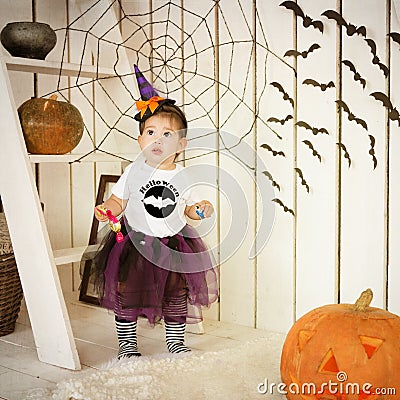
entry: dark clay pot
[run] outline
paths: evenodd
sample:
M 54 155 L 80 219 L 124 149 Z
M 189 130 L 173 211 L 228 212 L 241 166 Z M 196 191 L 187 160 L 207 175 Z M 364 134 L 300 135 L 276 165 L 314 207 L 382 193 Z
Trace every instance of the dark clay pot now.
M 36 22 L 13 22 L 8 24 L 2 29 L 0 39 L 2 44 L 11 55 L 17 57 L 40 59 L 44 60 L 47 55 L 55 46 L 57 41 L 57 37 L 53 29 L 48 24 Z

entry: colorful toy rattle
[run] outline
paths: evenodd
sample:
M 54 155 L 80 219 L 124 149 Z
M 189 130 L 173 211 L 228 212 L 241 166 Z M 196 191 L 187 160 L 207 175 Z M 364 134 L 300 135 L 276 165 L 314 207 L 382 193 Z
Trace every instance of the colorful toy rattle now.
M 196 205 L 196 214 L 200 216 L 201 219 L 204 219 L 205 218 L 204 214 L 204 210 L 200 210 L 198 205 L 197 207 Z
M 113 215 L 111 211 L 107 209 L 102 206 L 97 206 L 96 208 L 99 213 L 107 217 L 109 221 L 109 225 L 112 231 L 116 232 L 116 240 L 119 244 L 123 239 L 124 237 L 121 231 L 121 224 L 119 220 Z

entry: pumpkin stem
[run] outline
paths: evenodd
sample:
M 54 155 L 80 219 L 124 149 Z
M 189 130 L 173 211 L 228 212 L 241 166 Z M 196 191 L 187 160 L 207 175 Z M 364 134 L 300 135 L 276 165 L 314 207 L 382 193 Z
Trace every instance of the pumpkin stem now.
M 373 297 L 373 293 L 371 289 L 369 288 L 364 291 L 361 294 L 354 305 L 354 310 L 357 311 L 366 311 L 368 307 L 369 307 Z
M 57 94 L 53 94 L 48 98 L 51 100 L 57 100 L 57 96 L 58 98 Z

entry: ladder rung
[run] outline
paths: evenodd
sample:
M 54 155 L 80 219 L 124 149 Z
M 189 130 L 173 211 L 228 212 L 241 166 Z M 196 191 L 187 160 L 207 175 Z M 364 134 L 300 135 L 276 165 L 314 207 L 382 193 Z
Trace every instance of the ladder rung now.
M 80 247 L 76 247 L 64 249 L 54 250 L 54 252 L 53 253 L 56 265 L 61 265 L 81 261 L 83 254 L 88 248 L 88 246 L 84 246 Z

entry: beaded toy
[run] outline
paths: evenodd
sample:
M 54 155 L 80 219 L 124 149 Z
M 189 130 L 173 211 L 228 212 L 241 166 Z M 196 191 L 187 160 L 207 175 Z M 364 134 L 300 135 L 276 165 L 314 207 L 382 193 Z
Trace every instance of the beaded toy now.
M 101 206 L 97 206 L 96 208 L 100 214 L 107 217 L 109 221 L 109 225 L 112 231 L 116 232 L 116 240 L 119 244 L 123 239 L 124 237 L 121 231 L 121 225 L 119 220 L 113 215 L 111 211 Z

